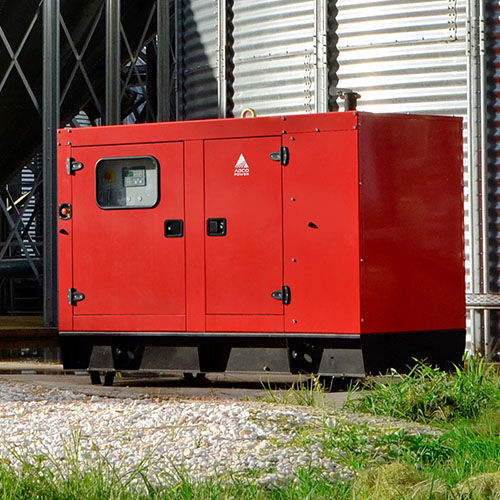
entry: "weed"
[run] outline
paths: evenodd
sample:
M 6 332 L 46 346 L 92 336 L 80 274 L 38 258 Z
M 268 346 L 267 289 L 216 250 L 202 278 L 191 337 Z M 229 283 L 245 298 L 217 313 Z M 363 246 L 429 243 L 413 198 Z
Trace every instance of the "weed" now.
M 261 398 L 262 402 L 275 403 L 285 405 L 295 405 L 325 408 L 326 404 L 326 392 L 324 387 L 319 378 L 313 375 L 305 381 L 300 380 L 292 385 L 287 391 L 279 391 L 273 388 L 270 383 L 264 386 L 266 393 L 265 397 Z

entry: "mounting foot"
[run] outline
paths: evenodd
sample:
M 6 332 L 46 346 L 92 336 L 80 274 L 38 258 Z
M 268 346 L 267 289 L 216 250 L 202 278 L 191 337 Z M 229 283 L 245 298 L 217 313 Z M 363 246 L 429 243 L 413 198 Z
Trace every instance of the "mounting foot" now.
M 112 386 L 114 381 L 115 376 L 115 372 L 113 371 L 107 371 L 109 372 L 105 372 L 103 384 L 103 386 Z
M 89 372 L 91 384 L 94 385 L 100 385 L 101 383 L 101 377 L 99 371 L 91 370 Z

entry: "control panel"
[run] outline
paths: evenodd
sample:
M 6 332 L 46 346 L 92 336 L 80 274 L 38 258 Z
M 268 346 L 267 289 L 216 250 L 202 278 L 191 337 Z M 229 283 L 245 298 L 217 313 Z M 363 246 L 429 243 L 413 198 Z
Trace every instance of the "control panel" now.
M 140 186 L 146 186 L 146 170 L 143 168 L 126 168 L 128 167 L 122 169 L 123 179 L 123 184 L 125 188 L 129 187 Z
M 96 167 L 96 200 L 99 207 L 103 209 L 138 208 L 150 208 L 156 205 L 159 197 L 158 184 L 159 168 L 157 160 L 152 157 L 130 157 L 128 158 L 109 158 L 98 160 Z

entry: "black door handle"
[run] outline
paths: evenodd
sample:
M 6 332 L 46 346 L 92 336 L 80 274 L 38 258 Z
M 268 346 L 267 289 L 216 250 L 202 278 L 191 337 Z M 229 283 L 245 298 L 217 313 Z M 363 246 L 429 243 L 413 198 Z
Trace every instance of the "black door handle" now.
M 164 220 L 164 236 L 167 238 L 178 238 L 183 237 L 183 220 L 179 219 L 174 220 Z
M 207 236 L 225 236 L 227 233 L 227 220 L 224 218 L 208 218 L 207 221 Z

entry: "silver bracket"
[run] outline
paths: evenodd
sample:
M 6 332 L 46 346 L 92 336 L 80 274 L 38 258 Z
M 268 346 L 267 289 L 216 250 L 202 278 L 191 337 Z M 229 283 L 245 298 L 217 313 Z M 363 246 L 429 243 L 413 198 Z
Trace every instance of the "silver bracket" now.
M 80 162 L 75 161 L 73 158 L 68 157 L 66 160 L 66 171 L 68 175 L 73 175 L 75 171 L 81 170 L 83 168 L 83 164 Z
M 67 294 L 68 304 L 72 306 L 76 305 L 76 303 L 81 301 L 85 299 L 85 295 L 82 293 L 77 291 L 73 288 L 69 288 Z
M 466 304 L 467 308 L 472 309 L 500 309 L 500 294 L 466 294 Z
M 350 89 L 338 88 L 333 86 L 329 88 L 329 93 L 332 97 L 339 98 L 344 100 L 344 111 L 355 111 L 357 108 L 357 100 L 362 96 L 354 90 Z

